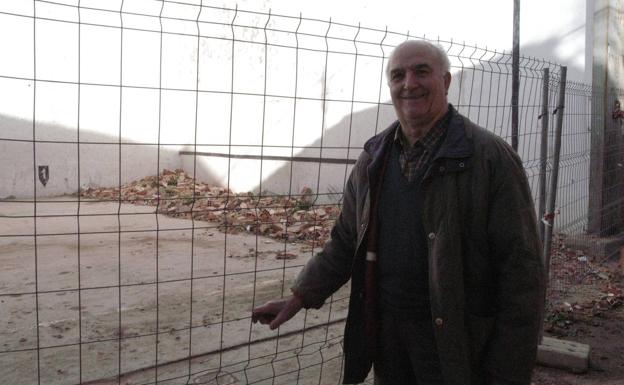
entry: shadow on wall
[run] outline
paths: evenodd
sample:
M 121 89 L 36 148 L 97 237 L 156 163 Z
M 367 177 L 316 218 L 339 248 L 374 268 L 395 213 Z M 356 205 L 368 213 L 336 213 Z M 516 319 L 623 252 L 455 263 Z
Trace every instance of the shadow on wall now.
M 381 105 L 368 108 L 344 117 L 329 129 L 324 130 L 322 137 L 294 155 L 297 157 L 310 158 L 312 161 L 283 161 L 281 166 L 258 186 L 258 190 L 282 194 L 298 194 L 307 188 L 318 194 L 318 203 L 336 202 L 341 199 L 346 180 L 366 141 L 372 136 L 386 128 L 395 119 L 392 105 L 385 104 Z
M 75 193 L 81 188 L 92 186 L 116 186 L 156 174 L 164 169 L 173 169 L 180 168 L 179 145 L 144 143 L 123 139 L 121 145 L 117 137 L 102 134 L 84 129 L 80 129 L 80 141 L 79 145 L 77 129 L 49 123 L 37 122 L 35 128 L 35 140 L 33 141 L 33 122 L 0 114 L 0 178 L 3 182 L 0 186 L 0 199 L 13 198 L 47 197 Z M 49 178 L 45 186 L 38 178 L 38 166 L 48 166 Z

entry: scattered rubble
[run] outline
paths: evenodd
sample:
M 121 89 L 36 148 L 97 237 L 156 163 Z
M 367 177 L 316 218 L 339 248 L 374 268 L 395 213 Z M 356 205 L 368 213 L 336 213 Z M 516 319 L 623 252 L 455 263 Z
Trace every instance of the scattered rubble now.
M 597 320 L 611 310 L 624 305 L 624 274 L 611 264 L 596 260 L 593 256 L 585 254 L 584 251 L 571 249 L 566 246 L 564 236 L 559 235 L 555 238 L 551 258 L 548 300 L 548 311 L 545 321 L 545 330 L 553 334 L 566 335 L 565 330 L 576 322 L 583 322 L 590 325 L 596 326 Z
M 91 187 L 81 190 L 81 197 L 103 201 L 111 201 L 143 205 L 156 206 L 156 212 L 173 217 L 207 221 L 218 223 L 219 230 L 231 234 L 245 232 L 290 242 L 302 242 L 310 245 L 321 246 L 328 240 L 331 229 L 340 212 L 339 205 L 315 205 L 313 191 L 306 187 L 297 195 L 255 195 L 251 193 L 235 193 L 225 187 L 213 186 L 195 180 L 182 170 L 176 170 L 165 170 L 158 176 L 150 176 L 117 188 Z M 291 256 L 279 256 L 287 260 Z

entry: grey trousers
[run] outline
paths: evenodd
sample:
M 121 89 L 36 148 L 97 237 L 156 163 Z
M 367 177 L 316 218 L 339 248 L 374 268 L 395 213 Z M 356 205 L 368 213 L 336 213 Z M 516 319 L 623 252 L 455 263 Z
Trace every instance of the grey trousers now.
M 443 379 L 435 341 L 433 326 L 430 318 L 420 319 L 403 319 L 385 313 L 381 318 L 378 349 L 378 356 L 374 362 L 374 369 L 375 373 L 374 380 L 374 385 L 443 385 Z

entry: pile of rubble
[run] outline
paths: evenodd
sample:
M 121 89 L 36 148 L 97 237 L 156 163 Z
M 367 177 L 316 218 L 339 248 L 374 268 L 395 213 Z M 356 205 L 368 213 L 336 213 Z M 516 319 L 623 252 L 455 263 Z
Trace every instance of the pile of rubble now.
M 549 313 L 546 318 L 546 331 L 561 331 L 577 321 L 582 321 L 586 323 L 595 323 L 595 317 L 600 317 L 610 310 L 618 308 L 624 305 L 624 266 L 615 266 L 614 262 L 596 260 L 596 258 L 581 251 L 568 248 L 565 244 L 565 237 L 559 236 L 555 238 L 551 255 L 549 291 L 548 295 Z
M 299 195 L 255 195 L 251 193 L 235 193 L 224 187 L 212 186 L 195 180 L 182 170 L 173 170 L 165 170 L 158 176 L 150 176 L 130 183 L 119 188 L 87 188 L 81 191 L 81 196 L 85 198 L 134 204 L 156 206 L 156 212 L 173 217 L 215 222 L 220 230 L 230 233 L 246 232 L 292 242 L 301 241 L 321 247 L 328 239 L 331 229 L 340 212 L 338 205 L 316 205 L 312 189 L 304 188 Z

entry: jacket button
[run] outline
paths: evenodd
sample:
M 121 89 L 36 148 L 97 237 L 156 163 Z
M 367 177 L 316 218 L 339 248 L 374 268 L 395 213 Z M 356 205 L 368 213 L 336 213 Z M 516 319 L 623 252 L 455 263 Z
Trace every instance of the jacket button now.
M 439 168 L 439 172 L 441 172 L 441 173 L 445 171 L 445 167 L 444 166 L 440 166 Z
M 433 233 L 430 233 L 428 234 L 428 238 L 431 240 L 435 239 L 436 236 L 435 233 L 431 232 Z
M 435 325 L 439 327 L 443 326 L 444 321 L 442 320 L 444 319 L 437 317 L 439 318 L 436 318 L 434 322 L 435 322 Z
M 460 162 L 459 165 L 460 168 L 463 168 L 465 166 L 464 162 Z

